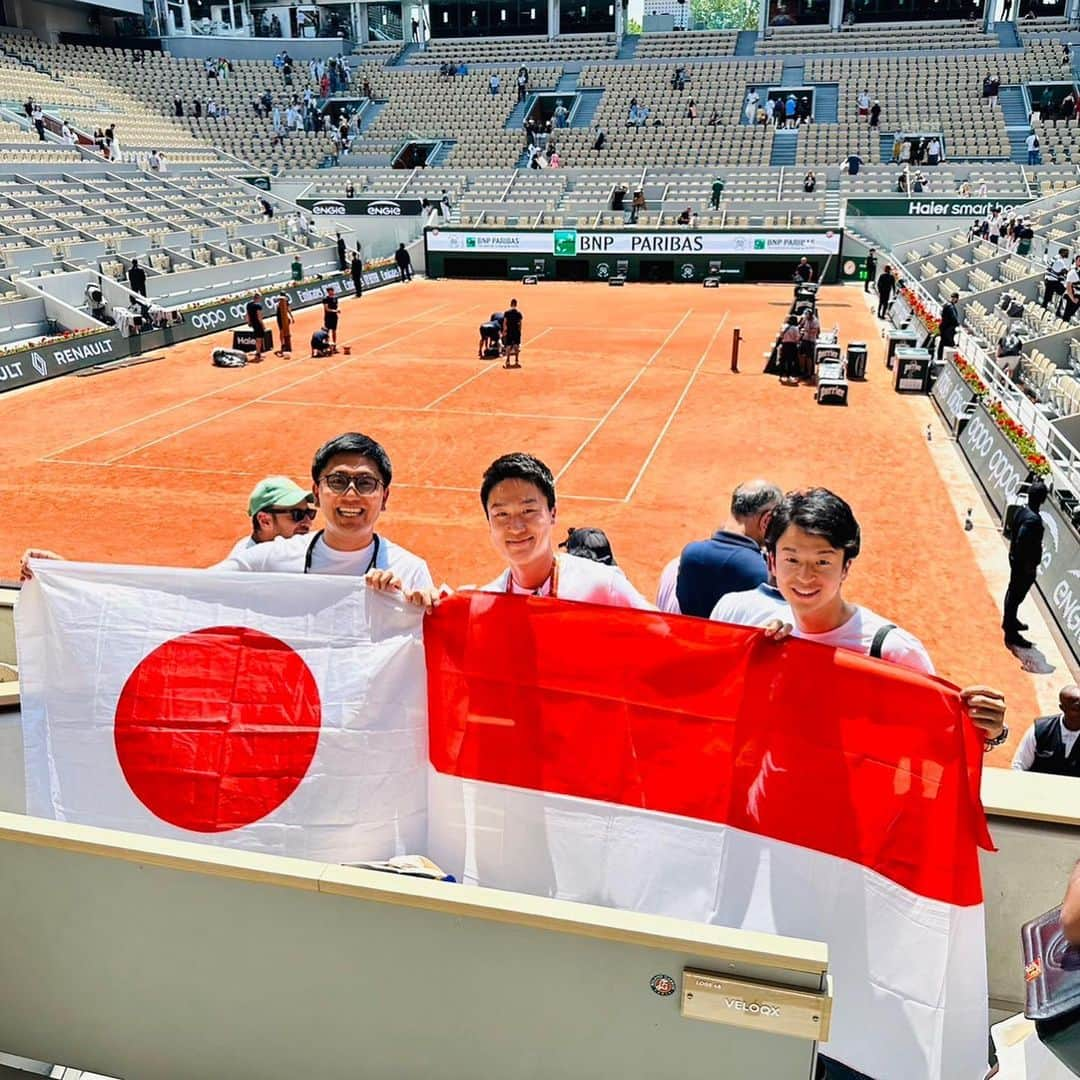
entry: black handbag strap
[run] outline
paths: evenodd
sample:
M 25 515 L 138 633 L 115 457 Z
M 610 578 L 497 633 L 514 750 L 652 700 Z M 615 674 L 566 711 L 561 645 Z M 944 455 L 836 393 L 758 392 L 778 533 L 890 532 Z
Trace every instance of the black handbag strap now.
M 869 654 L 872 658 L 882 659 L 882 651 L 884 642 L 889 633 L 896 628 L 896 624 L 887 623 L 881 626 L 875 634 L 870 647 Z

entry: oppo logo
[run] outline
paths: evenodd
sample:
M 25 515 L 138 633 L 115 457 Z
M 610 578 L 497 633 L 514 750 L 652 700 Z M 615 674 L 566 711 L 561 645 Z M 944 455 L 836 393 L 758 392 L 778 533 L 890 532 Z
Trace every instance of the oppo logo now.
M 312 205 L 312 212 L 316 215 L 326 216 L 333 215 L 346 215 L 346 208 L 343 203 L 334 201 L 322 201 Z
M 965 432 L 964 440 L 969 449 L 984 459 L 994 446 L 994 437 L 985 424 L 981 417 L 976 416 L 970 422 Z
M 769 1017 L 779 1018 L 782 1013 L 778 1006 L 768 1003 L 748 1002 L 740 998 L 724 997 L 724 1004 L 727 1009 Z
M 365 212 L 367 215 L 380 216 L 400 216 L 402 212 L 400 205 L 393 202 L 383 201 L 368 203 Z
M 1007 500 L 1011 500 L 1018 490 L 1024 479 L 1018 470 L 1001 449 L 996 449 L 990 459 L 989 476 L 995 487 L 1002 489 L 1005 493 Z
M 190 318 L 191 325 L 199 329 L 210 329 L 223 324 L 226 322 L 226 317 L 225 312 L 220 309 L 213 309 L 213 310 L 195 313 Z

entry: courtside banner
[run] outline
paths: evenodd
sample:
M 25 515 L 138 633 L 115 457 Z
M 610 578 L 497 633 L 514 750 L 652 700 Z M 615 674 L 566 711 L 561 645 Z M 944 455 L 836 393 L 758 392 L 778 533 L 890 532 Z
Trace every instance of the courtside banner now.
M 424 664 L 420 614 L 347 578 L 301 575 L 265 575 L 40 561 L 20 595 L 17 618 L 28 813 L 37 816 L 284 855 L 339 862 L 381 858 L 423 850 L 426 844 L 426 736 Z
M 754 630 L 689 619 L 541 599 L 469 594 L 446 601 L 426 623 L 430 754 L 429 855 L 465 882 L 826 941 L 835 991 L 834 1026 L 824 1052 L 880 1080 L 980 1080 L 985 1073 L 986 977 L 978 847 L 989 840 L 976 788 L 982 762 L 979 738 L 963 720 L 956 690 L 942 682 L 851 653 L 797 641 L 775 645 Z
M 484 254 L 545 254 L 560 257 L 574 257 L 592 255 L 708 255 L 741 254 L 749 255 L 836 254 L 840 251 L 840 232 L 780 232 L 762 233 L 708 232 L 585 231 L 574 229 L 501 231 L 434 228 L 425 230 L 426 249 L 433 252 Z

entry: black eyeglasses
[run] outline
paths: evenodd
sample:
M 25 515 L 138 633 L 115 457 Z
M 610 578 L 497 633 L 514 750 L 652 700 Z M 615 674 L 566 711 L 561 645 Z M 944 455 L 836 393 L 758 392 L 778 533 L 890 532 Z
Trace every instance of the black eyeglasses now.
M 267 512 L 273 515 L 289 515 L 294 523 L 299 523 L 305 520 L 313 521 L 317 515 L 317 508 L 268 508 Z
M 381 479 L 369 473 L 353 474 L 341 472 L 334 472 L 321 478 L 332 493 L 340 495 L 345 494 L 351 486 L 358 495 L 371 495 L 384 485 Z

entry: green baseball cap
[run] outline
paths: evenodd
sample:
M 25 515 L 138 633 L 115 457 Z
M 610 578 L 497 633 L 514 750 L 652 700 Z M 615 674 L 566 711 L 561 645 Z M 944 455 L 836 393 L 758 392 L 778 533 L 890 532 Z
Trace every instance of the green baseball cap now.
M 312 491 L 301 487 L 285 476 L 271 476 L 258 481 L 249 498 L 248 507 L 248 516 L 252 517 L 257 513 L 270 507 L 293 507 L 302 502 L 307 501 L 314 502 L 314 497 Z

